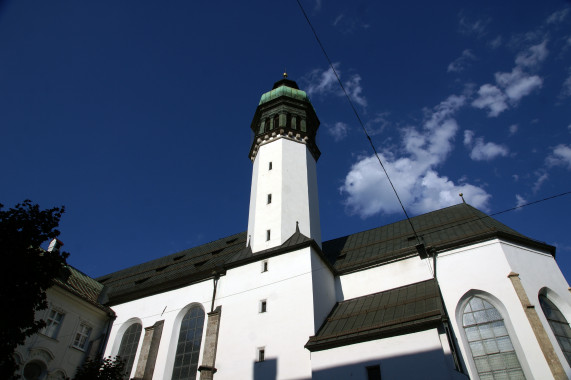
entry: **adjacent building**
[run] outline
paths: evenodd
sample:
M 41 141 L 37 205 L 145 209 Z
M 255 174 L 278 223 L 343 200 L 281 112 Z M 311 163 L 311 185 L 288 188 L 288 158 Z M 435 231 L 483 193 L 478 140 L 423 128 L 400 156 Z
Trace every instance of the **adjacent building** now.
M 36 313 L 37 317 L 46 321 L 46 327 L 40 332 L 28 338 L 23 346 L 18 346 L 15 352 L 16 359 L 20 367 L 20 374 L 24 380 L 37 380 L 41 379 L 58 380 L 73 378 L 78 367 L 89 357 L 94 358 L 102 355 L 111 324 L 115 317 L 114 311 L 101 303 L 104 292 L 104 286 L 75 268 L 67 266 L 64 275 L 55 280 L 54 286 L 47 290 L 48 308 Z M 59 242 L 54 239 L 50 245 L 50 249 L 58 249 Z
M 285 76 L 262 96 L 250 126 L 255 136 L 249 154 L 253 167 L 248 227 L 247 231 L 97 278 L 108 288 L 108 305 L 116 312 L 104 356 L 123 356 L 131 377 L 139 379 L 387 379 L 565 379 L 571 376 L 571 297 L 567 283 L 555 261 L 555 248 L 519 233 L 465 203 L 459 204 L 392 224 L 327 241 L 321 242 L 316 166 L 320 153 L 316 140 L 319 121 L 307 94 Z

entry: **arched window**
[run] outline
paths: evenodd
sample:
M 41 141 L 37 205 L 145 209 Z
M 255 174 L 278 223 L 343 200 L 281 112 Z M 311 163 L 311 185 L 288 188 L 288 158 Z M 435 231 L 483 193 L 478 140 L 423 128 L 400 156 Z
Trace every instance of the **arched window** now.
M 195 380 L 198 367 L 198 362 L 202 337 L 205 314 L 201 306 L 192 306 L 185 315 L 182 321 L 179 336 L 175 358 L 172 379 L 175 380 Z
M 567 362 L 571 365 L 571 329 L 568 322 L 558 308 L 544 295 L 539 295 L 539 299 L 541 307 L 557 340 L 561 349 L 566 357 Z
M 470 348 L 475 364 L 480 379 L 525 379 L 524 374 L 501 315 L 499 311 L 487 301 L 477 296 L 473 296 L 469 300 L 463 311 L 463 325 Z
M 129 326 L 123 335 L 121 340 L 120 347 L 117 355 L 125 362 L 125 371 L 128 376 L 130 374 L 133 366 L 139 342 L 142 329 L 142 325 L 140 323 L 136 323 Z

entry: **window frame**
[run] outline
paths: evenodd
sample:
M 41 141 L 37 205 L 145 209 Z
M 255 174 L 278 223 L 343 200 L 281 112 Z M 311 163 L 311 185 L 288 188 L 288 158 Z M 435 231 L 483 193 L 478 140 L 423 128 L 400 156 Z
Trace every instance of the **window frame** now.
M 502 302 L 494 296 L 487 292 L 476 290 L 470 290 L 463 295 L 457 305 L 456 312 L 456 325 L 460 333 L 459 335 L 462 346 L 461 351 L 464 358 L 469 377 L 479 378 L 475 362 L 464 326 L 463 321 L 463 313 L 468 303 L 472 297 L 478 297 L 489 303 L 499 312 L 503 319 L 504 324 L 510 338 L 513 347 L 525 377 L 528 379 L 533 379 L 532 373 L 527 361 L 524 350 L 520 342 L 515 329 L 509 317 L 509 313 Z
M 84 322 L 80 322 L 80 323 L 76 330 L 74 338 L 72 342 L 72 347 L 82 351 L 86 351 L 89 345 L 89 339 L 93 329 L 90 324 Z
M 266 362 L 266 347 L 264 346 L 262 347 L 258 347 L 256 350 L 256 363 L 263 363 L 265 360 Z
M 206 332 L 206 327 L 207 319 L 205 310 L 202 304 L 198 303 L 192 303 L 183 309 L 181 313 L 181 318 L 177 320 L 178 328 L 175 336 L 173 335 L 175 348 L 170 367 L 170 373 L 166 373 L 166 378 L 173 379 L 199 379 L 198 370 L 202 353 L 202 345 Z M 196 364 L 196 371 L 193 373 L 189 373 L 187 377 L 180 377 L 181 374 L 175 376 L 177 368 L 181 372 L 187 367 L 193 367 Z M 202 325 L 195 324 L 193 329 L 190 328 L 183 330 L 183 325 L 188 316 L 187 327 L 193 326 L 192 319 L 202 319 Z M 196 333 L 200 329 L 200 335 L 199 344 L 195 350 L 192 342 L 198 338 Z M 181 339 L 184 335 L 188 338 L 189 331 L 193 331 L 192 339 L 186 339 L 181 342 Z M 192 358 L 188 361 L 188 365 L 183 363 L 188 355 Z M 182 352 L 178 352 L 182 343 L 185 347 Z M 197 315 L 193 316 L 191 312 L 196 309 L 198 310 Z M 196 363 L 192 359 L 196 358 Z M 189 347 L 190 351 L 185 349 Z M 180 364 L 176 362 L 179 361 L 180 356 Z
M 260 300 L 259 305 L 259 313 L 267 313 L 268 309 L 267 308 L 267 299 L 262 299 L 264 300 Z
M 62 325 L 65 318 L 66 313 L 61 309 L 51 306 L 47 313 L 46 320 L 46 326 L 42 329 L 41 333 L 45 336 L 56 340 Z M 59 321 L 54 320 L 51 316 L 52 312 L 56 313 L 62 317 Z M 52 322 L 56 322 L 56 328 L 52 331 L 48 331 L 55 324 Z
M 552 322 L 558 324 L 565 325 L 566 322 L 567 327 L 571 329 L 571 326 L 567 318 L 561 309 L 553 299 L 557 297 L 551 297 L 546 291 L 538 293 L 538 302 L 542 311 L 544 317 L 547 322 L 549 329 L 553 335 L 555 342 L 557 342 L 557 346 L 560 350 L 568 365 L 571 367 L 571 355 L 567 355 L 563 348 L 559 338 L 561 335 L 556 333 L 553 326 Z M 561 321 L 548 317 L 545 311 L 543 303 L 541 299 L 542 297 L 544 298 L 555 307 L 555 308 L 561 315 L 565 321 L 565 323 Z M 552 309 L 552 306 L 547 305 Z M 571 338 L 567 338 L 567 339 L 571 340 Z
M 141 341 L 141 337 L 143 329 L 142 323 L 137 321 L 132 323 L 123 331 L 116 356 L 120 356 L 124 360 L 125 366 L 125 371 L 126 375 L 130 375 L 134 366 L 135 361 Z M 126 341 L 123 341 L 129 336 L 126 334 L 133 334 L 130 330 L 135 326 L 140 326 L 138 333 L 137 343 L 133 345 Z M 121 351 L 128 345 L 134 346 L 134 352 L 131 347 L 131 349 L 127 356 L 125 352 Z

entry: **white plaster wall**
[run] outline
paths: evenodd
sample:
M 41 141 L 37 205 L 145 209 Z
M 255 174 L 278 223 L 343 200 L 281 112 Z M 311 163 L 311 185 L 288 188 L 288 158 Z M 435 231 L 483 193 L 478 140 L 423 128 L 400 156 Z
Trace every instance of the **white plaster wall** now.
M 327 265 L 323 261 L 320 256 L 315 253 L 313 253 L 311 257 L 312 281 L 314 306 L 314 329 L 317 332 L 333 308 L 336 302 L 335 279 L 333 274 Z
M 311 335 L 314 335 L 313 301 L 311 267 L 311 248 L 305 249 L 270 258 L 267 272 L 261 272 L 261 261 L 233 269 L 221 280 L 217 305 L 222 304 L 222 312 L 216 364 L 217 370 L 216 379 L 261 379 L 265 378 L 286 379 L 311 378 L 310 354 L 303 347 Z M 258 347 L 265 347 L 266 363 L 256 363 L 256 351 Z M 259 313 L 259 300 L 267 300 L 267 313 Z
M 261 146 L 254 161 L 248 228 L 252 248 L 254 252 L 281 245 L 295 232 L 296 222 L 299 222 L 300 233 L 312 238 L 320 245 L 321 239 L 318 206 L 316 163 L 305 144 L 281 137 Z M 271 230 L 270 240 L 266 241 L 266 233 L 267 229 Z M 272 194 L 272 203 L 267 204 L 267 194 Z M 272 162 L 272 170 L 268 169 L 269 162 Z
M 467 364 L 469 373 L 472 378 L 478 378 L 463 329 L 461 317 L 464 303 L 471 295 L 481 295 L 491 303 L 501 312 L 525 374 L 527 378 L 548 379 L 552 376 L 517 295 L 510 280 L 507 276 L 513 269 L 505 255 L 502 244 L 498 239 L 446 252 L 440 253 L 437 260 L 437 269 L 438 279 L 449 316 L 457 338 L 464 362 Z
M 379 292 L 430 279 L 432 275 L 426 261 L 417 256 L 389 264 L 375 267 L 357 272 L 340 276 L 336 279 L 337 283 L 337 302 Z
M 217 355 L 216 356 L 217 379 L 242 379 L 271 377 L 277 379 L 298 379 L 311 377 L 310 353 L 304 347 L 310 336 L 314 335 L 334 303 L 333 276 L 311 247 L 288 253 L 268 259 L 268 272 L 262 272 L 262 260 L 230 270 L 218 282 L 217 296 L 214 306 L 222 306 Z M 112 306 L 118 316 L 111 332 L 106 355 L 116 355 L 123 332 L 135 320 L 141 320 L 144 327 L 153 326 L 157 321 L 164 320 L 164 326 L 153 379 L 170 378 L 173 366 L 181 320 L 187 306 L 193 303 L 201 304 L 209 313 L 213 287 L 213 281 L 209 280 L 186 287 L 118 305 Z M 265 347 L 266 363 L 256 363 L 257 347 Z M 267 301 L 267 313 L 259 313 L 259 303 L 262 299 Z M 135 371 L 144 334 L 142 333 L 132 375 Z M 313 280 L 314 272 L 318 277 Z M 205 337 L 204 329 L 202 346 Z M 320 321 L 316 328 L 316 320 Z
M 380 365 L 382 380 L 421 379 L 451 379 L 457 376 L 447 365 L 445 355 L 441 346 L 437 329 L 431 329 L 423 331 L 397 336 L 320 351 L 312 352 L 312 362 L 313 380 L 349 379 L 362 380 L 367 380 L 366 366 Z
M 539 317 L 566 372 L 568 377 L 571 378 L 571 369 L 555 337 L 543 312 L 538 297 L 541 290 L 547 288 L 548 290 L 547 295 L 550 300 L 555 303 L 566 318 L 568 322 L 571 321 L 571 295 L 569 292 L 569 286 L 554 258 L 550 254 L 531 249 L 525 248 L 506 242 L 502 242 L 501 246 L 505 254 L 512 271 L 519 274 L 519 277 L 531 304 L 534 305 Z
M 57 336 L 53 339 L 40 333 L 34 335 L 28 338 L 23 346 L 18 346 L 17 351 L 23 359 L 21 370 L 28 361 L 34 359 L 30 355 L 30 350 L 37 349 L 45 350 L 53 356 L 52 360 L 47 361 L 42 358 L 38 358 L 47 365 L 48 374 L 53 373 L 58 370 L 64 371 L 65 375 L 71 378 L 75 375 L 78 366 L 82 364 L 87 352 L 72 347 L 75 336 L 81 323 L 85 323 L 93 329 L 88 340 L 92 341 L 103 337 L 107 323 L 106 312 L 56 286 L 55 286 L 47 290 L 47 296 L 49 307 L 53 306 L 57 309 L 63 311 L 65 315 Z M 49 308 L 38 313 L 38 317 L 47 320 Z

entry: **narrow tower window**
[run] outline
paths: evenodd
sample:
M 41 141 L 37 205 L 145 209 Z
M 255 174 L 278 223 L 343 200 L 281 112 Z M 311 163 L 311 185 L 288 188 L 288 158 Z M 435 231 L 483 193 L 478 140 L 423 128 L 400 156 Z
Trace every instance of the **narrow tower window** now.
M 262 263 L 262 272 L 267 272 L 268 270 L 268 260 L 264 260 Z
M 271 204 L 272 202 L 272 194 L 268 194 L 267 197 L 267 204 Z
M 267 170 L 272 170 L 272 162 L 269 162 L 269 169 Z
M 268 229 L 266 232 L 266 241 L 269 241 L 271 236 L 271 231 Z
M 263 362 L 265 359 L 265 347 L 259 347 L 257 351 L 257 361 L 259 362 Z
M 265 313 L 267 310 L 267 301 L 265 300 L 261 300 L 260 302 L 259 309 L 259 313 Z

